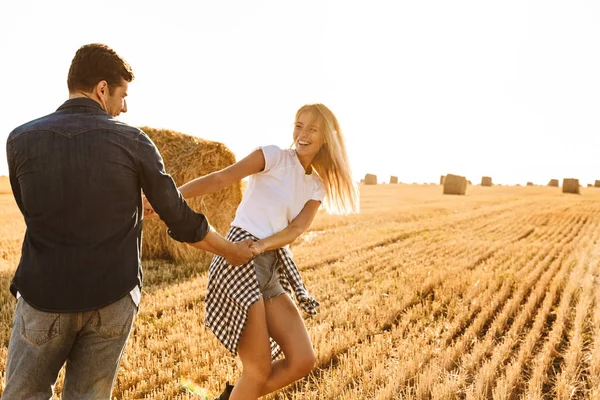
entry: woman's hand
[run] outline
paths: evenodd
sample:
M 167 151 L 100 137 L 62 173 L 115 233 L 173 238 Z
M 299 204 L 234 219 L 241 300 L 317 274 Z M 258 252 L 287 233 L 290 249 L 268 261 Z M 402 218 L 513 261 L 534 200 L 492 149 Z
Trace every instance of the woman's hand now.
M 144 217 L 153 217 L 157 215 L 157 214 L 145 196 L 146 195 L 142 195 L 142 199 L 144 211 Z
M 260 240 L 255 242 L 254 242 L 250 245 L 250 249 L 254 257 L 260 254 L 265 250 L 263 245 L 261 241 Z

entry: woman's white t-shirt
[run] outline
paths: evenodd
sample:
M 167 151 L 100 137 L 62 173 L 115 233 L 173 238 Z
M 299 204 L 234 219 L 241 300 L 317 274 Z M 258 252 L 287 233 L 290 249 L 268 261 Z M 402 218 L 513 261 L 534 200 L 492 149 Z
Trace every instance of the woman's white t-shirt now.
M 285 229 L 302 210 L 306 203 L 310 200 L 322 201 L 326 193 L 324 185 L 318 176 L 314 173 L 307 175 L 296 154 L 295 150 L 291 149 L 282 150 L 275 145 L 261 147 L 265 160 L 265 167 L 263 171 L 250 176 L 242 201 L 237 209 L 235 218 L 231 225 L 242 228 L 260 239 L 268 237 Z

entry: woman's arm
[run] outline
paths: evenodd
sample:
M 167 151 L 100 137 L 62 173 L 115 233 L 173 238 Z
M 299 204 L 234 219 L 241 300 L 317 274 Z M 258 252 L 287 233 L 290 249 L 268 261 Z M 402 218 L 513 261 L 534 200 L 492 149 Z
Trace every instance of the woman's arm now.
M 257 149 L 246 157 L 238 162 L 226 168 L 195 179 L 186 183 L 178 188 L 184 199 L 189 199 L 218 191 L 223 189 L 235 182 L 240 180 L 252 174 L 263 171 L 265 167 L 265 160 L 264 155 L 261 149 Z M 143 196 L 144 217 L 151 217 L 156 215 L 152 206 L 145 196 Z
M 265 160 L 264 155 L 261 149 L 257 149 L 246 157 L 238 162 L 226 168 L 195 179 L 183 185 L 178 188 L 185 199 L 188 199 L 219 191 L 240 180 L 250 175 L 263 171 L 265 167 Z
M 273 235 L 255 242 L 253 252 L 255 256 L 266 251 L 280 248 L 286 245 L 290 244 L 309 228 L 317 213 L 321 203 L 320 201 L 313 200 L 309 200 L 296 218 L 283 230 Z

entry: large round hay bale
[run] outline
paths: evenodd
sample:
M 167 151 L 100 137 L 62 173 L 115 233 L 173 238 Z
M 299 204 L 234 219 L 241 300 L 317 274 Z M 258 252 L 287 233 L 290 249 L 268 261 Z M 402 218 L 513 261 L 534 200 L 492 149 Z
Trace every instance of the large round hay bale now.
M 364 181 L 365 184 L 368 185 L 377 185 L 377 177 L 376 175 L 367 173 L 365 176 Z
M 570 178 L 567 178 L 563 179 L 563 187 L 562 192 L 565 193 L 579 194 L 580 192 L 579 188 L 580 188 L 579 180 L 578 179 Z
M 391 176 L 390 179 L 390 184 L 398 184 L 398 177 L 396 176 Z
M 443 187 L 443 194 L 463 195 L 466 193 L 467 181 L 465 177 L 451 174 L 447 174 L 445 177 Z
M 481 186 L 491 187 L 492 185 L 492 179 L 491 177 L 484 176 L 481 180 Z
M 155 129 L 148 127 L 140 127 L 157 146 L 163 158 L 166 171 L 171 175 L 177 186 L 194 179 L 222 169 L 236 162 L 234 154 L 223 144 L 164 129 Z M 158 218 L 150 218 L 144 221 L 142 254 L 144 259 L 160 258 L 181 262 L 195 262 L 207 268 L 213 255 L 200 250 L 186 244 L 175 241 L 168 236 L 165 224 Z M 241 182 L 236 183 L 221 191 L 192 199 L 187 202 L 193 210 L 205 214 L 214 230 L 224 236 L 235 216 L 235 212 L 242 199 Z
M 600 180 L 595 180 L 594 187 L 600 187 Z
M 533 182 L 527 182 L 526 186 L 534 186 Z
M 559 185 L 559 181 L 556 179 L 551 179 L 548 184 L 548 186 L 553 187 L 558 187 Z
M 446 176 L 442 175 L 440 177 L 440 183 L 438 184 L 443 185 L 444 183 L 445 177 Z

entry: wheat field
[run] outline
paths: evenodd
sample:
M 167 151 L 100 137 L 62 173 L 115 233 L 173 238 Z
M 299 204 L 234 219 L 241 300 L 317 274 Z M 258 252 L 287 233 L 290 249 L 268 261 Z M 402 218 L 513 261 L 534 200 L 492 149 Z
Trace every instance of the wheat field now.
M 581 195 L 563 195 L 557 187 L 469 187 L 467 196 L 444 196 L 439 185 L 391 185 L 361 186 L 361 214 L 344 217 L 319 214 L 310 230 L 291 247 L 308 289 L 321 303 L 319 315 L 305 320 L 318 356 L 314 371 L 304 379 L 268 397 L 276 399 L 600 399 L 600 189 L 583 189 Z M 114 394 L 114 399 L 193 399 L 178 383 L 181 376 L 217 394 L 226 380 L 235 381 L 240 372 L 238 364 L 203 326 L 206 273 L 201 266 L 144 261 L 145 281 L 142 303 L 121 366 Z M 0 372 L 3 376 L 14 301 L 7 289 L 18 260 L 24 225 L 10 194 L 0 195 Z M 60 379 L 55 392 L 61 393 Z

